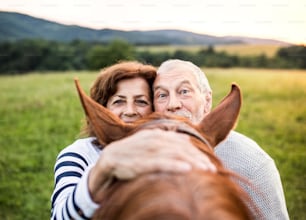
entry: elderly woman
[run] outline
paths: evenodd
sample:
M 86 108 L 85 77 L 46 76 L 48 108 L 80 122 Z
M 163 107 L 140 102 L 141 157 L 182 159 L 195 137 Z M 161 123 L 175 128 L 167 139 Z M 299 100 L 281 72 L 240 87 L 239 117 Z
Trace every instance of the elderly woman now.
M 87 124 L 83 130 L 87 137 L 79 139 L 61 151 L 57 158 L 54 169 L 54 177 L 55 185 L 51 200 L 52 205 L 51 212 L 51 219 L 90 219 L 99 206 L 99 202 L 103 200 L 103 192 L 108 183 L 108 180 L 114 177 L 121 179 L 130 179 L 145 173 L 157 171 L 180 172 L 187 172 L 193 167 L 197 167 L 201 169 L 208 169 L 211 165 L 207 158 L 200 156 L 199 151 L 193 147 L 187 136 L 178 135 L 174 132 L 162 132 L 158 130 L 148 131 L 141 131 L 134 135 L 112 143 L 105 149 L 97 140 L 90 124 Z M 153 66 L 131 61 L 126 62 L 120 62 L 101 71 L 90 90 L 90 94 L 91 98 L 102 105 L 107 108 L 125 122 L 132 122 L 141 118 L 153 112 L 151 87 L 156 75 L 156 70 Z M 146 160 L 146 166 L 139 165 L 142 160 Z M 159 140 L 156 140 L 156 135 L 159 135 Z M 164 146 L 174 146 L 166 149 Z

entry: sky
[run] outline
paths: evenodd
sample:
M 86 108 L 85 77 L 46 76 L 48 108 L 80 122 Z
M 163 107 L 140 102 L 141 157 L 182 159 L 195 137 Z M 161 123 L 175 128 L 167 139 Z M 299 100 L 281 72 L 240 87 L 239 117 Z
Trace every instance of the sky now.
M 302 44 L 306 45 L 306 0 L 193 0 L 82 0 L 0 0 L 0 11 L 7 11 L 18 12 L 68 25 L 77 25 L 97 29 L 108 28 L 124 30 L 147 30 L 170 29 L 176 29 L 217 36 L 242 36 L 273 39 L 284 41 L 297 44 Z

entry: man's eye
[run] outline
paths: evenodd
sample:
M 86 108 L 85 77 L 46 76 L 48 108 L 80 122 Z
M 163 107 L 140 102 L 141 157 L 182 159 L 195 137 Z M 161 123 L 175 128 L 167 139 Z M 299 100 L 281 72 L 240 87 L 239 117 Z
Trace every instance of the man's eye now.
M 165 98 L 166 96 L 166 94 L 162 93 L 157 96 L 159 98 Z
M 187 89 L 182 89 L 182 91 L 181 89 L 179 93 L 182 94 L 188 94 L 190 91 Z

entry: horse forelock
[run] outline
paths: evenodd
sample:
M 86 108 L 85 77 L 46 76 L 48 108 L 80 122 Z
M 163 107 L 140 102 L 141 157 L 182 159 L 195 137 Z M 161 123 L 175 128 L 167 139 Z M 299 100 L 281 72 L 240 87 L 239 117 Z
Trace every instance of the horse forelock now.
M 202 133 L 197 126 L 192 124 L 189 120 L 183 117 L 174 115 L 166 115 L 159 113 L 152 113 L 152 114 L 135 122 L 134 125 L 135 125 L 133 130 L 131 130 L 127 136 L 131 135 L 141 130 L 148 129 L 158 129 L 166 131 L 171 131 L 184 134 L 189 136 L 193 145 L 209 157 L 209 158 L 214 164 L 217 168 L 218 172 L 224 173 L 224 170 L 220 160 L 216 156 L 214 152 L 213 148 L 209 142 Z
M 196 127 L 189 123 L 189 121 L 186 121 L 181 118 L 177 119 L 178 118 L 159 117 L 152 120 L 142 121 L 145 123 L 141 123 L 134 131 L 135 132 L 139 130 L 146 129 L 154 129 L 156 128 L 161 129 L 167 131 L 173 131 L 179 133 L 183 133 L 193 137 L 197 139 L 202 142 L 210 148 L 212 149 L 211 145 L 205 138 L 196 128 Z

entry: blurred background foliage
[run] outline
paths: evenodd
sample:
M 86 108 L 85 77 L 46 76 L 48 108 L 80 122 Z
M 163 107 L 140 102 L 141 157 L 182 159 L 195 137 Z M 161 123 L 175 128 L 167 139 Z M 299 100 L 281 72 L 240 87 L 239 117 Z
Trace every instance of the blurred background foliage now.
M 16 74 L 25 73 L 29 71 L 46 71 L 50 70 L 55 71 L 78 70 L 97 70 L 112 64 L 120 60 L 130 60 L 134 59 L 157 66 L 164 60 L 174 58 L 189 60 L 199 66 L 212 67 L 225 67 L 223 68 L 236 67 L 269 68 L 306 69 L 306 47 L 302 45 L 297 45 L 285 47 L 279 47 L 272 56 L 269 52 L 255 53 L 233 53 L 233 45 L 228 45 L 229 51 L 224 46 L 222 51 L 219 46 L 192 46 L 192 51 L 185 46 L 180 47 L 160 45 L 152 45 L 148 47 L 134 45 L 120 39 L 116 39 L 108 43 L 95 42 L 91 42 L 76 40 L 69 42 L 61 42 L 42 40 L 21 40 L 12 42 L 10 41 L 0 43 L 0 74 Z M 240 51 L 254 51 L 250 46 L 246 48 L 240 47 Z

